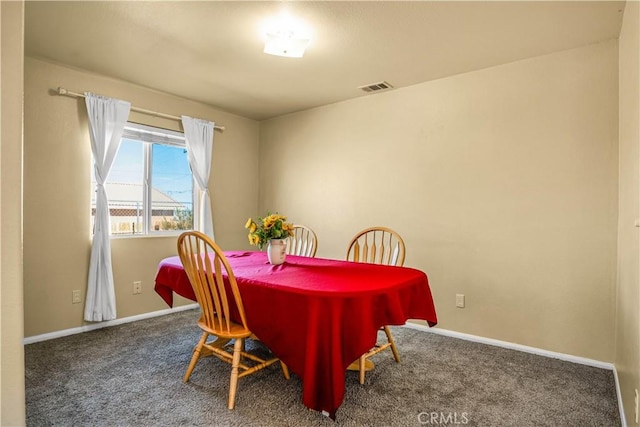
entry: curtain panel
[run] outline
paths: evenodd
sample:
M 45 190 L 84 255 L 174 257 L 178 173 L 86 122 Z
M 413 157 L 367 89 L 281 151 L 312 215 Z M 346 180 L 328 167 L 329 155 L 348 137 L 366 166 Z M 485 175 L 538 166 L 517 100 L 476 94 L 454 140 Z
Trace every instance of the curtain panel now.
M 110 220 L 107 194 L 104 187 L 114 160 L 119 148 L 121 139 L 131 106 L 129 102 L 105 97 L 86 92 L 85 99 L 89 121 L 91 145 L 93 155 L 96 184 L 96 202 L 95 225 L 92 246 L 84 317 L 86 321 L 96 322 L 116 319 L 116 306 L 109 235 Z
M 182 122 L 186 141 L 188 161 L 195 179 L 201 191 L 198 221 L 195 228 L 207 235 L 215 241 L 213 226 L 211 202 L 208 187 L 210 173 L 213 144 L 214 127 L 214 123 L 205 120 L 197 119 L 186 116 L 182 116 Z

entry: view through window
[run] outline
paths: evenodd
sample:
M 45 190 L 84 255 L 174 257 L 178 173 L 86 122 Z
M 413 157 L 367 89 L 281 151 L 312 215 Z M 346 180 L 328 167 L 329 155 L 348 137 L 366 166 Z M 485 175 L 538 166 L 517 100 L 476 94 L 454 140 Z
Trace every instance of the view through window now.
M 131 123 L 127 123 L 124 134 L 105 187 L 109 201 L 110 227 L 111 235 L 141 235 L 174 233 L 193 229 L 194 219 L 194 179 L 188 163 L 184 135 L 178 132 Z M 95 176 L 92 171 L 92 231 L 95 218 Z

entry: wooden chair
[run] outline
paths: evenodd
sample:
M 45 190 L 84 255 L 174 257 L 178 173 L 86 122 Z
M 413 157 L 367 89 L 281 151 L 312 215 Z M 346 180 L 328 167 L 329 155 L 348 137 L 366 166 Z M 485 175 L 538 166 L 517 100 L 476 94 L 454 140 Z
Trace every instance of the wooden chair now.
M 286 250 L 287 254 L 311 257 L 315 257 L 317 249 L 317 237 L 315 232 L 309 227 L 302 225 L 293 225 L 293 236 L 289 237 Z
M 233 272 L 223 252 L 208 236 L 196 231 L 191 231 L 180 234 L 177 245 L 179 256 L 190 281 L 201 309 L 201 316 L 197 324 L 203 332 L 199 341 L 194 349 L 192 358 L 183 379 L 186 384 L 200 357 L 213 355 L 232 365 L 228 402 L 228 409 L 234 409 L 238 379 L 258 371 L 278 361 L 275 357 L 266 360 L 244 351 L 245 339 L 251 337 L 252 333 L 247 326 L 245 313 L 240 292 Z M 235 302 L 239 316 L 238 323 L 230 318 L 230 307 Z M 287 367 L 281 362 L 284 375 L 289 380 L 289 375 Z M 234 339 L 232 351 L 225 346 Z M 207 342 L 209 335 L 216 336 L 215 340 Z M 223 273 L 227 276 L 227 281 L 223 277 Z
M 405 255 L 405 245 L 401 236 L 395 231 L 385 227 L 372 227 L 361 231 L 355 235 L 349 244 L 346 257 L 348 261 L 399 266 L 404 265 Z M 400 359 L 399 354 L 390 330 L 388 326 L 384 326 L 380 329 L 386 334 L 387 342 L 382 344 L 378 343 L 370 350 L 359 358 L 358 365 L 360 384 L 364 384 L 367 361 L 370 357 L 388 348 L 392 351 L 395 360 L 399 363 Z

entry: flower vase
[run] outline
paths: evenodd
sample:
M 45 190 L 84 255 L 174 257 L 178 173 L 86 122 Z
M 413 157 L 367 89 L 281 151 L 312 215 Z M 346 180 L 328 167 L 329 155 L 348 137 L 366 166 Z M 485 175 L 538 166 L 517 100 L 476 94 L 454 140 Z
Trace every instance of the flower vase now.
M 267 252 L 269 262 L 273 265 L 279 265 L 284 263 L 286 258 L 286 243 L 287 243 L 285 239 L 272 239 L 268 241 Z

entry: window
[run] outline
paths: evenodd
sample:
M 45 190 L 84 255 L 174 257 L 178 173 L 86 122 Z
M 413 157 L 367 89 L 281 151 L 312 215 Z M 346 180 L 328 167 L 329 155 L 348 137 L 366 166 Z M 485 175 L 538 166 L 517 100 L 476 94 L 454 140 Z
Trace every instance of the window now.
M 132 123 L 127 123 L 118 151 L 105 186 L 108 198 L 111 227 L 111 235 L 138 235 L 171 234 L 177 231 L 193 229 L 195 190 L 193 176 L 188 163 L 184 135 L 178 132 Z M 95 216 L 95 177 L 92 171 L 93 196 L 91 213 L 93 230 Z

